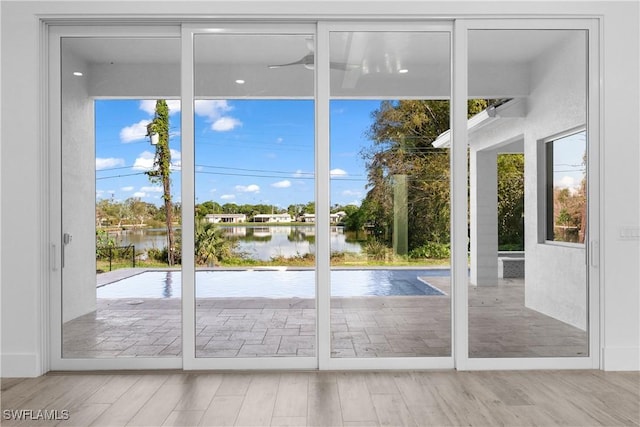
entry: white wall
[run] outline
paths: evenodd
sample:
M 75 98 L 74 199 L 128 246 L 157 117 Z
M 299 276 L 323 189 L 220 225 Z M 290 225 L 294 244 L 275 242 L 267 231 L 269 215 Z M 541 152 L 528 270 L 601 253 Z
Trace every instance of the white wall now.
M 0 28 L 2 35 L 2 108 L 2 163 L 0 167 L 2 178 L 2 200 L 0 204 L 1 215 L 2 253 L 0 272 L 2 287 L 2 376 L 33 376 L 41 373 L 41 337 L 43 333 L 41 318 L 40 292 L 47 266 L 43 264 L 42 246 L 49 244 L 41 239 L 42 207 L 40 203 L 41 172 L 39 136 L 40 132 L 38 79 L 39 59 L 39 28 L 37 20 L 31 14 L 15 13 L 6 2 L 2 2 L 2 21 Z
M 65 48 L 63 41 L 62 56 L 62 173 L 63 205 L 62 232 L 71 234 L 72 240 L 65 248 L 62 297 L 63 301 L 63 323 L 96 309 L 95 231 L 95 160 L 94 137 L 94 103 L 88 93 L 88 65 Z M 72 72 L 82 72 L 84 76 L 74 76 Z
M 639 132 L 640 103 L 639 60 L 638 56 L 640 33 L 638 2 L 621 7 L 611 8 L 605 19 L 603 46 L 605 60 L 604 67 L 604 87 L 603 102 L 604 110 L 602 164 L 601 211 L 603 216 L 600 246 L 601 256 L 601 268 L 600 275 L 603 285 L 601 313 L 604 317 L 602 344 L 605 370 L 640 370 L 640 243 L 638 239 L 621 239 L 621 228 L 627 226 L 639 228 L 640 224 L 640 142 Z
M 92 64 L 89 73 L 89 95 L 96 97 L 135 97 L 156 99 L 160 97 L 169 98 L 180 97 L 180 63 L 176 64 L 116 64 L 112 65 L 100 64 Z
M 540 54 L 529 67 L 529 95 L 526 99 L 526 111 L 525 118 L 510 119 L 500 118 L 493 121 L 473 134 L 470 142 L 472 146 L 483 147 L 490 143 L 498 143 L 523 137 L 525 158 L 525 306 L 584 330 L 587 325 L 587 289 L 585 255 L 585 246 L 550 244 L 540 238 L 545 224 L 545 178 L 544 159 L 539 156 L 541 140 L 586 124 L 586 39 L 583 31 L 576 31 Z M 498 251 L 485 243 L 476 245 L 480 259 L 493 256 Z M 495 171 L 485 173 L 496 185 Z M 495 268 L 496 261 L 486 266 Z M 532 32 L 530 37 L 536 37 L 537 32 Z M 498 217 L 493 213 L 493 222 Z M 488 162 L 483 168 L 490 168 Z M 492 219 L 486 215 L 485 221 Z M 483 235 L 477 235 L 478 241 Z M 490 164 L 495 168 L 495 161 Z
M 356 16 L 401 17 L 406 16 L 532 15 L 557 14 L 602 16 L 604 25 L 603 46 L 605 55 L 603 67 L 602 224 L 600 270 L 602 293 L 603 336 L 602 341 L 605 369 L 640 369 L 640 273 L 637 261 L 640 257 L 640 246 L 637 240 L 620 239 L 620 227 L 638 226 L 640 214 L 640 176 L 637 166 L 640 160 L 638 119 L 639 115 L 638 6 L 636 2 L 536 2 L 432 1 L 339 1 L 321 2 L 269 1 L 151 2 L 147 1 L 115 2 L 60 2 L 51 0 L 44 2 L 1 1 L 2 79 L 2 155 L 0 167 L 1 181 L 1 238 L 0 279 L 2 287 L 2 376 L 33 376 L 41 374 L 47 369 L 41 358 L 46 355 L 41 341 L 47 330 L 41 316 L 44 300 L 40 292 L 48 283 L 48 240 L 42 231 L 48 215 L 42 201 L 46 161 L 41 143 L 40 108 L 40 31 L 38 16 L 85 14 L 119 16 L 123 19 L 148 14 L 152 4 L 155 16 L 165 14 L 188 17 L 219 16 L 309 17 Z
M 587 89 L 586 78 L 586 34 L 582 31 L 572 33 L 562 45 L 555 47 L 536 60 L 532 67 L 531 90 L 527 105 L 527 124 L 525 132 L 525 211 L 527 218 L 525 225 L 525 279 L 525 306 L 585 330 L 587 325 L 587 297 L 585 253 L 585 246 L 570 246 L 545 243 L 540 235 L 544 236 L 545 213 L 543 208 L 545 195 L 545 164 L 539 153 L 542 140 L 585 124 L 587 111 L 586 94 Z
M 0 358 L 4 354 L 2 350 L 2 317 L 0 314 Z M 0 273 L 0 310 L 2 306 L 2 276 Z M 0 166 L 2 163 L 2 136 L 0 132 Z M 0 30 L 0 63 L 1 65 L 2 51 L 2 33 Z M 0 202 L 2 199 L 2 174 L 0 174 Z M 2 252 L 2 244 L 0 243 L 0 268 L 1 268 Z M 2 109 L 2 105 L 0 102 L 0 127 L 1 125 Z M 2 364 L 0 359 L 0 379 L 2 377 Z M 2 225 L 2 211 L 0 208 L 0 225 Z M 0 6 L 0 24 L 2 21 L 2 9 Z M 2 227 L 0 226 L 0 242 L 2 241 Z M 0 66 L 0 82 L 2 82 L 2 69 Z M 0 99 L 2 99 L 2 86 L 0 83 Z
M 544 241 L 545 210 L 545 161 L 539 156 L 541 140 L 586 124 L 586 40 L 584 31 L 574 31 L 558 43 L 540 54 L 528 68 L 529 84 L 529 95 L 526 99 L 526 117 L 522 119 L 497 119 L 474 134 L 471 140 L 472 146 L 486 147 L 487 142 L 499 143 L 524 136 L 525 172 L 525 306 L 584 330 L 587 325 L 587 289 L 585 255 L 584 246 L 551 244 Z M 493 254 L 496 250 L 485 244 L 478 246 L 478 250 Z M 495 183 L 495 173 L 487 173 Z M 500 33 L 496 31 L 496 37 L 501 37 Z M 533 32 L 531 38 L 540 33 Z

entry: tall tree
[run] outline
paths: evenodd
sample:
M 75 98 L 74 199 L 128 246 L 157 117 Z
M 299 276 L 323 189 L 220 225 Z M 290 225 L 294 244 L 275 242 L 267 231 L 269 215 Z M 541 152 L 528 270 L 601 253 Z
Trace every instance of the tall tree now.
M 163 196 L 166 219 L 167 234 L 168 240 L 168 263 L 171 267 L 174 263 L 174 254 L 175 248 L 173 226 L 173 209 L 172 205 L 170 171 L 171 163 L 171 154 L 169 146 L 169 109 L 165 99 L 160 99 L 156 101 L 154 120 L 147 127 L 148 135 L 158 134 L 158 142 L 156 145 L 156 150 L 153 170 L 146 172 L 152 183 L 161 183 L 163 187 Z
M 497 159 L 498 179 L 498 230 L 499 246 L 508 245 L 519 250 L 524 250 L 524 154 L 500 154 Z
M 383 101 L 378 109 L 372 113 L 373 122 L 367 136 L 374 142 L 370 148 L 362 152 L 368 171 L 368 191 L 364 205 L 367 209 L 369 222 L 373 224 L 379 236 L 388 242 L 393 221 L 393 176 L 398 175 L 407 175 L 409 250 L 430 242 L 449 243 L 450 208 L 449 191 L 450 170 L 448 149 L 432 147 L 432 142 L 441 134 L 450 128 L 449 102 L 442 100 L 402 100 L 400 101 Z M 481 100 L 471 100 L 468 105 L 469 115 L 473 115 L 485 109 L 488 102 Z

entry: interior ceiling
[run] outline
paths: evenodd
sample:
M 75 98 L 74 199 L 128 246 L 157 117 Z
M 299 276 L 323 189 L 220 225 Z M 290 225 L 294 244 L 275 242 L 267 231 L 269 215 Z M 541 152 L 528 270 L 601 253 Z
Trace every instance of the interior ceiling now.
M 330 59 L 332 66 L 332 94 L 343 89 L 347 93 L 366 80 L 369 87 L 391 86 L 401 94 L 419 86 L 427 74 L 440 73 L 441 85 L 448 86 L 450 45 L 448 32 L 333 32 L 330 36 Z M 274 72 L 268 66 L 296 62 L 309 55 L 313 59 L 314 44 L 312 35 L 203 34 L 195 37 L 195 68 L 224 70 L 224 76 L 233 76 L 235 71 L 254 80 L 265 79 L 256 86 L 290 85 L 295 78 L 307 81 L 312 77 L 313 66 L 300 64 L 280 68 L 280 74 Z M 90 64 L 119 65 L 168 64 L 179 65 L 181 57 L 181 44 L 179 38 L 68 38 L 63 40 L 63 49 Z M 469 33 L 469 60 L 471 68 L 475 64 L 526 64 L 564 39 L 570 31 L 550 30 L 474 30 Z M 339 81 L 340 89 L 334 90 L 334 82 Z M 216 89 L 223 95 L 228 93 L 221 87 Z M 404 77 L 399 76 L 400 70 L 408 70 Z M 276 87 L 271 93 L 280 93 Z

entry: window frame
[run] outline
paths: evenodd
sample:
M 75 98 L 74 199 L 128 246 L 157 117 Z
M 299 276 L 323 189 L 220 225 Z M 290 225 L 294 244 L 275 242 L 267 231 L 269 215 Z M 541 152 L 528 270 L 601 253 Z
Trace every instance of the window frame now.
M 587 220 L 585 230 L 585 237 L 583 243 L 558 240 L 554 240 L 554 196 L 553 192 L 554 186 L 554 164 L 553 143 L 563 139 L 569 137 L 584 133 L 585 137 L 585 153 L 587 160 L 585 167 L 585 179 L 588 179 L 588 154 L 589 150 L 587 126 L 584 124 L 566 130 L 545 138 L 540 141 L 539 175 L 543 181 L 539 187 L 540 197 L 542 209 L 538 220 L 539 226 L 540 243 L 551 245 L 577 248 L 584 249 L 588 240 L 586 235 L 588 230 L 588 202 L 586 201 L 585 213 Z M 584 195 L 588 197 L 589 189 L 587 180 L 587 188 Z

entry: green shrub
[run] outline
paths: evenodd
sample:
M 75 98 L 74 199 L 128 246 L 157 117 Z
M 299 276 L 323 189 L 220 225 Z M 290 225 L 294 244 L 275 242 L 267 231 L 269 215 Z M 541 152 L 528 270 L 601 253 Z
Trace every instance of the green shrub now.
M 364 250 L 368 257 L 374 260 L 385 260 L 388 258 L 390 249 L 383 243 L 377 240 L 369 240 L 365 246 Z
M 517 243 L 509 243 L 507 244 L 500 244 L 498 250 L 501 251 L 523 251 L 525 247 L 521 244 Z
M 425 244 L 410 251 L 409 257 L 414 259 L 418 258 L 445 259 L 450 257 L 450 246 L 449 244 L 433 242 L 426 242 Z

